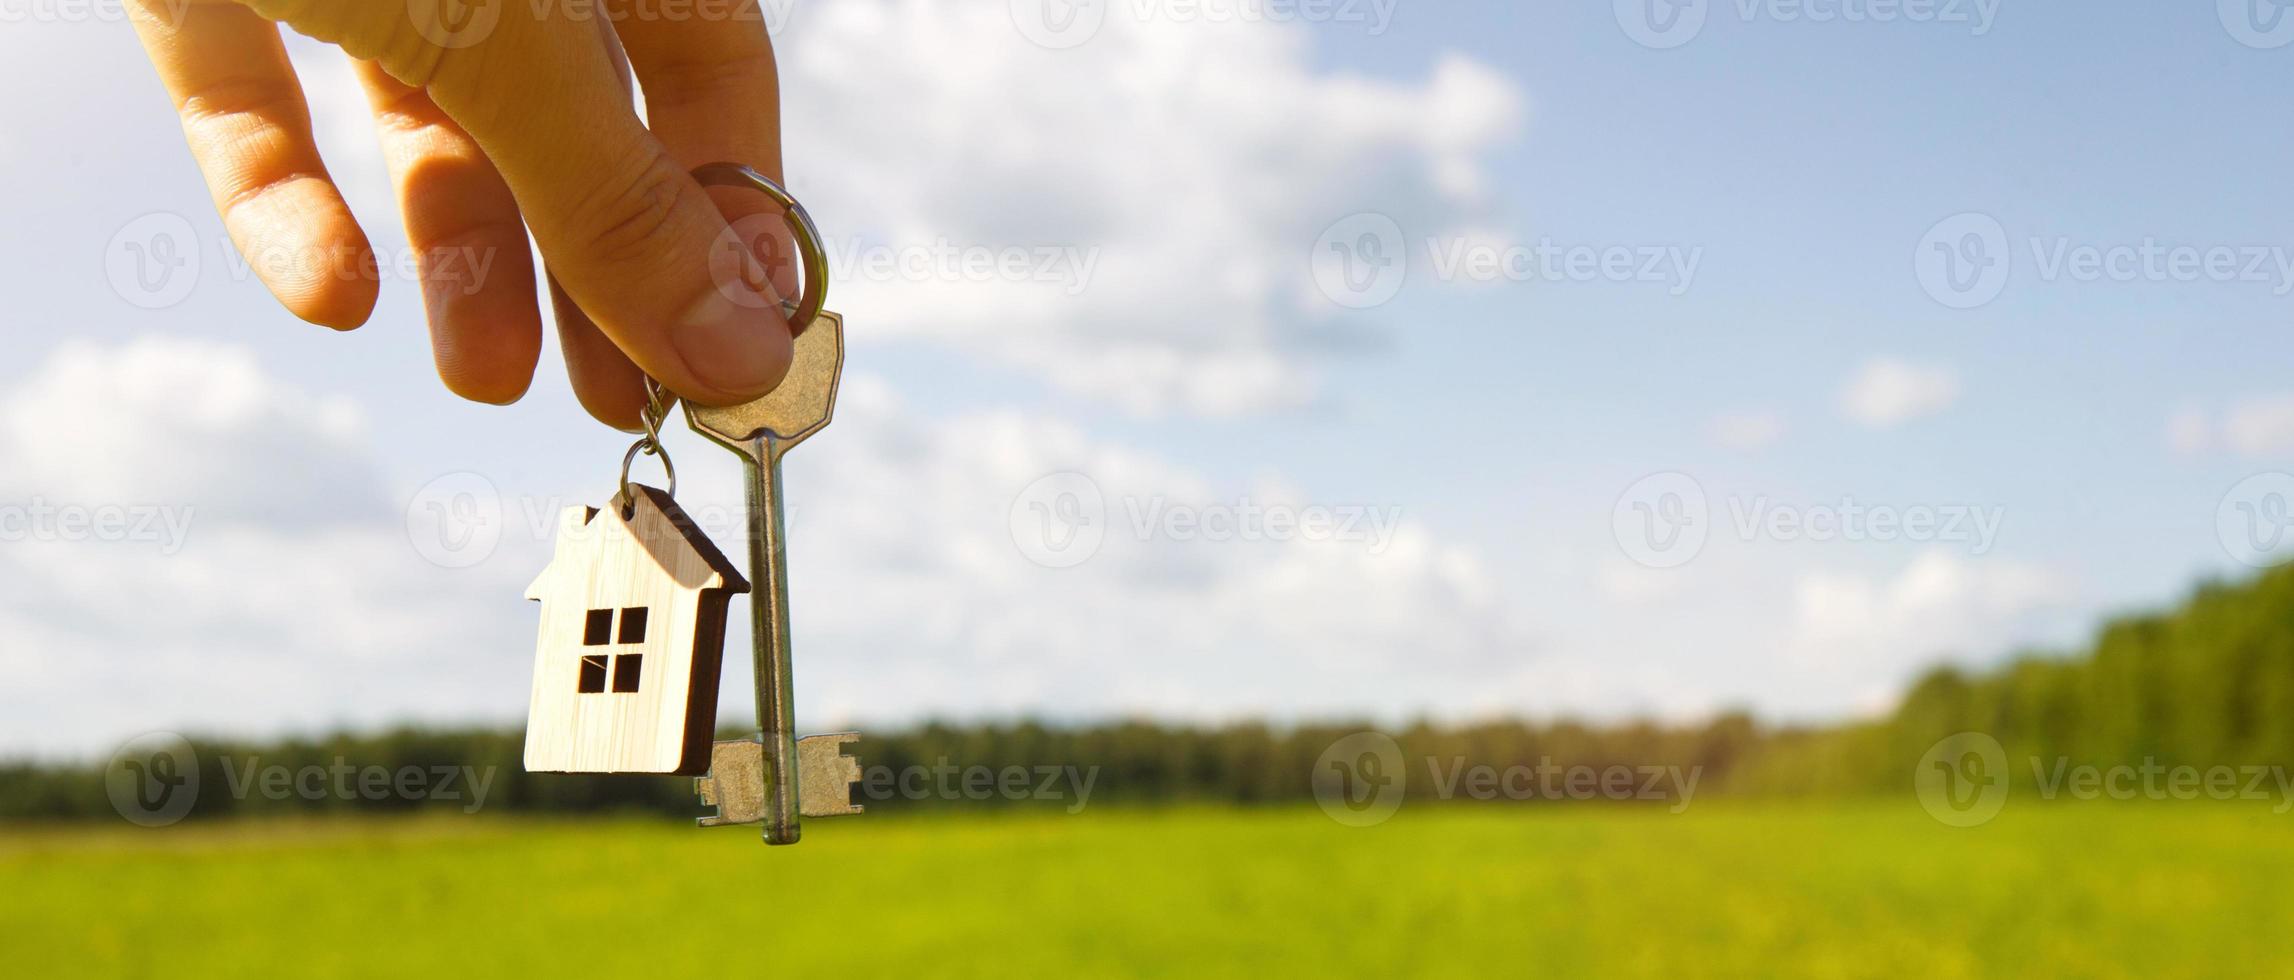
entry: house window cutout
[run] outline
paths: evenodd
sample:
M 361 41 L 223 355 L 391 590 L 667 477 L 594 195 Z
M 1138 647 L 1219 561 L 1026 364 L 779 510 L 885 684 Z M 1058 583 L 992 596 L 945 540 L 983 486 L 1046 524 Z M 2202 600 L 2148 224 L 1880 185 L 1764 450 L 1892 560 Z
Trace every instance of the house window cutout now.
M 644 657 L 640 652 L 586 654 L 582 656 L 577 679 L 577 692 L 587 694 L 606 693 L 609 672 L 612 693 L 638 693 L 640 689 Z M 618 609 L 587 609 L 584 625 L 583 644 L 588 647 L 640 645 L 646 638 L 650 610 L 644 606 Z

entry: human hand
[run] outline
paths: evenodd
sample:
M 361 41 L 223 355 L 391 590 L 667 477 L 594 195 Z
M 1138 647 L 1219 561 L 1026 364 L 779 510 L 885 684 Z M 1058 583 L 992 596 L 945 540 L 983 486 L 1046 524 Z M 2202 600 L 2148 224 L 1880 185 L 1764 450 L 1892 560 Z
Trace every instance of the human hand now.
M 702 188 L 688 173 L 705 162 L 738 161 L 781 179 L 777 76 L 756 0 L 728 0 L 717 17 L 623 16 L 625 0 L 564 0 L 549 5 L 489 0 L 176 0 L 128 0 L 132 21 L 179 112 L 188 140 L 235 245 L 282 305 L 307 321 L 347 331 L 371 316 L 379 288 L 372 249 L 319 158 L 304 97 L 277 30 L 280 22 L 357 58 L 421 276 L 437 368 L 448 388 L 465 398 L 506 405 L 529 387 L 541 347 L 540 313 L 527 227 L 546 262 L 567 370 L 580 403 L 602 422 L 634 430 L 645 402 L 641 370 L 683 397 L 708 405 L 738 404 L 768 392 L 788 369 L 792 337 L 776 295 L 794 295 L 794 263 L 756 259 L 793 254 L 779 208 L 755 192 Z M 644 82 L 650 131 L 632 109 L 628 71 Z M 483 276 L 453 256 L 488 256 Z

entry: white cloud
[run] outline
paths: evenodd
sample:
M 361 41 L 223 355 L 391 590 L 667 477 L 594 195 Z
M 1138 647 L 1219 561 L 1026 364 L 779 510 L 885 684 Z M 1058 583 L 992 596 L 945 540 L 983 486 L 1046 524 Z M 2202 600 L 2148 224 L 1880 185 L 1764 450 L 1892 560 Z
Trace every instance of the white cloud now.
M 2211 422 L 2205 410 L 2195 407 L 2185 407 L 2171 416 L 2167 425 L 2167 442 L 2170 449 L 2177 454 L 2188 457 L 2203 455 L 2212 448 L 2214 439 Z
M 2294 452 L 2294 395 L 2277 395 L 2248 400 L 2232 407 L 2225 415 L 2222 425 L 2222 441 L 2231 450 L 2243 456 L 2258 458 L 2283 457 Z
M 1888 358 L 1880 358 L 1867 363 L 1841 392 L 1841 407 L 1845 415 L 1856 422 L 1875 428 L 1885 428 L 1939 413 L 1955 402 L 1960 392 L 1959 383 L 1951 370 L 1938 366 L 1921 365 Z
M 1813 572 L 1802 575 L 1794 592 L 1794 622 L 1787 648 L 1793 660 L 1806 670 L 1838 678 L 1850 688 L 1877 691 L 1899 687 L 1908 672 L 1941 659 L 1969 663 L 1993 657 L 2021 639 L 2044 633 L 2075 595 L 2069 578 L 2055 569 L 1996 558 L 1969 559 L 1944 550 L 1924 550 L 1891 579 L 1851 573 Z
M 848 377 L 832 436 L 803 447 L 788 466 L 799 701 L 808 724 L 1054 712 L 1066 718 L 1143 714 L 1180 718 L 1394 712 L 1469 704 L 1493 670 L 1518 668 L 1535 646 L 1492 574 L 1470 549 L 1435 540 L 1389 502 L 1315 499 L 1272 479 L 1231 487 L 1161 456 L 1097 440 L 1065 421 L 1000 410 L 932 419 L 906 409 L 879 378 Z M 89 752 L 152 727 L 259 734 L 405 721 L 516 722 L 526 705 L 534 613 L 522 590 L 549 550 L 527 524 L 567 502 L 504 485 L 507 526 L 500 550 L 467 570 L 428 565 L 409 537 L 407 496 L 387 491 L 355 408 L 280 383 L 239 347 L 146 340 L 118 348 L 68 344 L 0 400 L 0 457 L 13 460 L 0 505 L 166 506 L 192 515 L 180 548 L 153 541 L 18 538 L 0 549 L 0 669 L 21 680 L 0 690 L 0 746 L 10 751 Z M 1012 520 L 1014 500 L 1043 475 L 1085 473 L 1101 502 L 1100 547 L 1074 567 L 1045 567 L 1028 559 Z M 730 479 L 695 479 L 680 498 L 733 554 L 741 550 L 726 521 L 740 514 Z M 1337 516 L 1315 536 L 1249 516 L 1242 528 L 1212 520 L 1174 534 L 1158 514 L 1311 514 L 1318 506 Z M 752 713 L 738 605 L 722 702 L 726 719 L 745 723 Z M 54 424 L 56 404 L 82 405 L 70 430 Z
M 1515 83 L 1475 61 L 1452 54 L 1415 84 L 1342 74 L 1316 66 L 1309 31 L 1295 25 L 1112 17 L 1086 46 L 1062 52 L 1035 47 L 1015 27 L 1006 5 L 852 0 L 808 10 L 779 42 L 791 179 L 838 247 L 986 246 L 1085 250 L 1097 260 L 1088 280 L 849 275 L 836 282 L 831 300 L 870 336 L 922 338 L 954 344 L 1144 415 L 1172 411 L 1229 414 L 1297 404 L 1316 394 L 1319 358 L 1351 339 L 1326 321 L 1334 307 L 1313 291 L 1310 246 L 1331 222 L 1360 211 L 1385 212 L 1416 237 L 1442 233 L 1480 210 L 1489 151 L 1518 128 L 1523 101 Z
M 0 398 L 0 445 L 11 465 L 0 471 L 0 492 L 17 498 L 40 494 L 54 502 L 171 505 L 203 511 L 210 520 L 258 517 L 273 525 L 327 524 L 383 506 L 378 475 L 360 452 L 365 424 L 356 408 L 341 398 L 317 396 L 287 387 L 263 373 L 247 349 L 211 343 L 149 339 L 118 347 L 69 340 L 55 348 L 41 369 Z
M 2166 428 L 2166 444 L 2172 452 L 2185 457 L 2200 457 L 2220 448 L 2241 456 L 2259 459 L 2281 458 L 2294 453 L 2294 394 L 2281 394 L 2245 399 L 2222 412 L 2218 422 L 2206 409 L 2196 406 L 2184 406 L 2169 417 Z
M 1677 569 L 1652 568 L 1620 557 L 1604 556 L 1592 575 L 1592 584 L 1602 596 L 1622 605 L 1647 606 L 1657 601 L 1678 595 L 1686 577 Z
M 1781 414 L 1771 411 L 1728 414 L 1715 418 L 1708 424 L 1708 433 L 1714 443 L 1723 448 L 1744 451 L 1754 451 L 1769 447 L 1782 437 L 1787 425 Z
M 147 339 L 118 348 L 66 343 L 0 402 L 0 457 L 12 461 L 0 483 L 0 636 L 0 667 L 19 681 L 0 687 L 0 744 L 10 751 L 81 752 L 157 726 L 232 731 L 379 723 L 396 718 L 498 718 L 501 705 L 522 703 L 527 654 L 515 617 L 519 581 L 514 575 L 444 571 L 419 559 L 371 457 L 357 410 L 341 400 L 310 395 L 265 374 L 242 347 Z M 64 515 L 125 514 L 107 531 Z
M 837 439 L 825 441 L 790 479 L 807 517 L 792 532 L 801 638 L 812 644 L 800 667 L 801 697 L 830 720 L 1051 711 L 1085 717 L 1141 713 L 1184 718 L 1384 712 L 1462 703 L 1488 668 L 1532 656 L 1532 642 L 1479 557 L 1413 527 L 1406 512 L 1382 548 L 1363 521 L 1358 539 L 1210 540 L 1206 531 L 1174 535 L 1152 517 L 1174 509 L 1299 511 L 1315 506 L 1392 511 L 1379 502 L 1307 499 L 1274 483 L 1229 487 L 1174 461 L 1091 439 L 1067 422 L 1006 412 L 930 420 L 904 409 L 885 386 L 862 379 L 840 397 Z M 1098 548 L 1074 567 L 1042 567 L 1027 559 L 1017 539 L 1044 540 L 1031 511 L 1013 505 L 1039 479 L 1058 472 L 1084 475 L 1078 486 L 1102 516 Z

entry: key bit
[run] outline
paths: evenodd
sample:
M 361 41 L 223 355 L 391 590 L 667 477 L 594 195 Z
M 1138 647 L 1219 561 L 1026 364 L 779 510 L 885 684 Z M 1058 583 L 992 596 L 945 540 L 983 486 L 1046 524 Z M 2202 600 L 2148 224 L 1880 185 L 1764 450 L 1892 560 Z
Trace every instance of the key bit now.
M 695 779 L 695 790 L 703 804 L 717 807 L 718 814 L 698 819 L 701 827 L 731 826 L 764 822 L 769 815 L 764 743 L 754 739 L 717 741 L 713 745 L 711 773 Z M 851 803 L 851 788 L 862 776 L 858 760 L 843 753 L 844 746 L 861 738 L 856 732 L 806 737 L 797 741 L 801 789 L 801 814 L 806 817 L 829 817 L 862 813 L 865 808 Z

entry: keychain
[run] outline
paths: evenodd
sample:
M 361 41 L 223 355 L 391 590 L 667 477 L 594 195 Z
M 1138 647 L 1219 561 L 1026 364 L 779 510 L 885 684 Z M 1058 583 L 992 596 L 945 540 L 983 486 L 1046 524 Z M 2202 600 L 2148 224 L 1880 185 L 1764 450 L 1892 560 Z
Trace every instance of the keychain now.
M 830 423 L 843 357 L 841 317 L 822 310 L 827 287 L 825 251 L 809 215 L 782 187 L 748 166 L 719 162 L 693 172 L 704 186 L 743 186 L 765 193 L 785 210 L 796 237 L 805 283 L 799 302 L 782 304 L 791 324 L 800 324 L 789 373 L 773 391 L 748 404 L 724 408 L 685 407 L 690 427 L 742 457 L 746 469 L 753 659 L 760 729 L 758 738 L 713 742 L 727 602 L 750 585 L 675 504 L 676 472 L 658 438 L 668 401 L 656 382 L 646 378 L 645 435 L 625 453 L 619 492 L 607 508 L 570 507 L 561 517 L 555 557 L 527 593 L 543 603 L 524 760 L 529 772 L 701 774 L 695 792 L 718 813 L 699 820 L 702 827 L 758 823 L 768 844 L 796 843 L 800 816 L 823 817 L 861 812 L 849 802 L 860 764 L 843 752 L 856 733 L 795 738 L 785 536 L 780 465 L 783 454 Z M 629 468 L 641 453 L 660 457 L 668 478 L 668 491 L 629 483 Z

